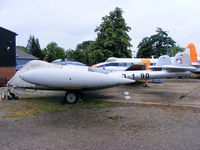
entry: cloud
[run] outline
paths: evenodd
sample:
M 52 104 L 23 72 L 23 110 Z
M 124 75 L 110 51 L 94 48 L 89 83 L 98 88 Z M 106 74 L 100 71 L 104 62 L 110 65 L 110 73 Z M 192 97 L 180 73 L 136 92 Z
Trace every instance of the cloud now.
M 26 45 L 30 34 L 38 38 L 42 47 L 45 47 L 49 42 L 54 41 L 58 43 L 58 45 L 66 49 L 75 48 L 77 44 L 87 40 L 94 40 L 96 37 L 95 29 L 101 22 L 101 18 L 106 15 L 116 7 L 120 7 L 124 11 L 123 15 L 128 26 L 132 28 L 131 32 L 129 34 L 132 39 L 133 49 L 135 50 L 139 42 L 145 37 L 154 34 L 157 27 L 160 27 L 164 30 L 169 31 L 169 35 L 173 37 L 178 44 L 185 47 L 190 42 L 194 42 L 200 51 L 200 45 L 199 41 L 200 37 L 200 32 L 198 29 L 200 25 L 200 8 L 199 10 L 200 2 L 197 0 L 150 0 L 108 0 L 95 1 L 93 0 L 41 0 L 20 0 L 16 1 L 10 0 L 0 0 L 0 22 L 1 26 L 11 30 L 18 34 L 17 41 L 18 45 Z

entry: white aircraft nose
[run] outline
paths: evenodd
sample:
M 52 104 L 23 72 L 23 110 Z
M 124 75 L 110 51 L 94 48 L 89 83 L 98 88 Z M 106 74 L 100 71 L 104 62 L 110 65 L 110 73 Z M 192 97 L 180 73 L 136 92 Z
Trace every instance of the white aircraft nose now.
M 34 77 L 34 75 L 35 77 L 34 72 L 30 71 L 26 71 L 28 72 L 25 72 L 19 75 L 20 78 L 25 81 L 31 83 L 33 83 L 35 79 Z

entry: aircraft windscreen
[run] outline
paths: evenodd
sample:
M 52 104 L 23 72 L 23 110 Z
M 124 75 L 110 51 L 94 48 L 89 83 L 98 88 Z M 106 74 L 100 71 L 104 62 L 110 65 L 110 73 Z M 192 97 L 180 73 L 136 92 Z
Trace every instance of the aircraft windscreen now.
M 113 57 L 109 58 L 104 62 L 112 62 L 117 61 L 117 58 Z
M 96 68 L 88 67 L 88 71 L 93 72 L 95 72 L 107 74 L 111 71 L 105 70 L 102 68 Z
M 53 64 L 64 65 L 70 65 L 83 66 L 87 66 L 84 64 L 79 62 L 71 61 L 55 61 L 57 62 L 52 62 Z

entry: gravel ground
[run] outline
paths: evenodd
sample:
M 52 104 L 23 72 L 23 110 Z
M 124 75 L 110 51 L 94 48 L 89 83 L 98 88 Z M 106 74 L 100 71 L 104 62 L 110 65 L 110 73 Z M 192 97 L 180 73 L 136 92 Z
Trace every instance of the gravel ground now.
M 23 117 L 9 118 L 3 118 L 2 115 L 9 111 L 5 108 L 18 102 L 17 101 L 11 102 L 0 102 L 0 150 L 13 150 L 17 149 L 24 150 L 46 149 L 51 150 L 55 149 L 78 150 L 88 150 L 92 149 L 103 150 L 119 150 L 123 149 L 132 150 L 187 150 L 200 150 L 200 108 L 187 107 L 183 106 L 163 105 L 158 101 L 159 97 L 166 102 L 163 104 L 172 104 L 172 99 L 175 100 L 173 104 L 181 103 L 182 105 L 189 101 L 190 97 L 192 102 L 198 103 L 199 95 L 198 91 L 199 81 L 197 80 L 185 81 L 183 85 L 182 82 L 180 87 L 174 87 L 178 84 L 170 81 L 164 84 L 150 85 L 152 86 L 145 88 L 135 86 L 130 91 L 130 86 L 126 86 L 110 89 L 102 95 L 103 90 L 98 93 L 93 92 L 89 94 L 88 98 L 93 99 L 98 97 L 98 100 L 120 101 L 123 102 L 118 105 L 105 108 L 78 109 L 56 112 L 40 113 L 35 115 L 31 115 Z M 120 94 L 121 90 L 129 90 L 132 98 L 130 101 L 124 103 L 123 96 Z M 179 96 L 184 93 L 188 93 L 185 98 L 180 100 Z M 139 96 L 141 97 L 141 104 L 131 102 L 139 102 Z M 152 89 L 160 89 L 160 93 L 155 91 Z M 145 104 L 145 102 L 152 102 L 153 104 Z M 133 99 L 133 94 L 138 95 Z M 158 105 L 154 105 L 155 102 L 160 104 Z M 191 89 L 189 93 L 186 90 Z M 190 88 L 192 87 L 197 87 L 194 89 Z M 145 96 L 141 96 L 143 92 Z M 149 95 L 152 99 L 148 98 Z
M 92 92 L 88 94 L 94 94 L 90 97 L 94 98 L 98 98 L 98 97 L 106 99 L 107 101 L 118 102 L 128 103 L 141 104 L 149 104 L 179 106 L 183 106 L 200 107 L 200 80 L 198 79 L 169 79 L 165 82 L 160 84 L 151 83 L 150 82 L 148 87 L 145 87 L 141 85 L 133 85 L 127 86 L 127 85 L 106 89 L 105 89 L 98 91 L 98 95 L 97 96 L 97 92 Z M 125 91 L 129 91 L 131 98 L 130 100 L 124 100 L 124 97 L 122 93 Z
M 97 109 L 90 109 L 74 110 L 61 112 L 45 113 L 33 116 L 29 116 L 21 118 L 0 119 L 0 146 L 2 150 L 19 149 L 67 149 L 76 150 L 99 149 L 103 150 L 108 149 L 118 150 L 123 149 L 143 149 L 154 150 L 158 149 L 167 150 L 189 150 L 200 150 L 200 111 L 197 109 L 191 109 L 171 107 L 158 107 L 153 106 L 149 107 L 139 106 L 116 106 L 116 107 Z M 114 115 L 120 117 L 115 120 L 108 118 Z

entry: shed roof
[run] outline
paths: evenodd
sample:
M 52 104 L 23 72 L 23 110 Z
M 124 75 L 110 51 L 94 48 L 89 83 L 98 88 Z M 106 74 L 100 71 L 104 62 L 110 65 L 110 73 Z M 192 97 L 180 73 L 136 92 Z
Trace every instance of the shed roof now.
M 20 50 L 17 48 L 16 49 L 16 59 L 28 59 L 33 60 L 37 60 L 40 59 L 26 52 L 24 52 Z
M 0 30 L 3 30 L 11 33 L 15 35 L 15 36 L 18 35 L 14 32 L 4 28 L 0 26 Z

